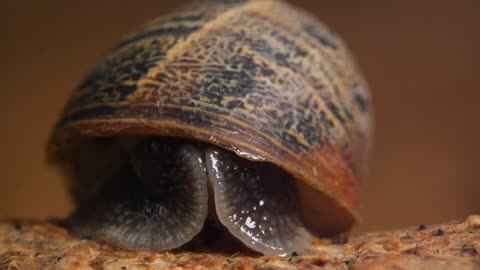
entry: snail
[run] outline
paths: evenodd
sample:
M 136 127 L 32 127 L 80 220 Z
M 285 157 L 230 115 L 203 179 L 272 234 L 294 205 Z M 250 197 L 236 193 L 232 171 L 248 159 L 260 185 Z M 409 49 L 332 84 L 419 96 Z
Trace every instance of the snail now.
M 359 219 L 359 188 L 366 171 L 372 125 L 371 98 L 365 81 L 343 41 L 313 16 L 283 1 L 238 1 L 195 2 L 155 19 L 121 40 L 87 76 L 70 98 L 53 131 L 48 146 L 48 158 L 67 175 L 68 184 L 77 206 L 69 218 L 72 234 L 85 235 L 129 249 L 160 251 L 175 249 L 191 241 L 202 229 L 207 219 L 216 222 L 247 247 L 262 254 L 282 255 L 309 249 L 313 236 L 330 236 L 349 230 Z

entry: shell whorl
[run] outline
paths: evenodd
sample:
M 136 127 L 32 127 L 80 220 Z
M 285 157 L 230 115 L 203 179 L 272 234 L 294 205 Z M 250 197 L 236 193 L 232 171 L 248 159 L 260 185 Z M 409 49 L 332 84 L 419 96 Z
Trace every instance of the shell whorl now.
M 213 1 L 191 5 L 154 20 L 124 39 L 114 47 L 81 84 L 68 103 L 50 142 L 50 154 L 53 159 L 64 159 L 63 150 L 64 144 L 82 136 L 151 135 L 188 137 L 211 143 L 231 150 L 250 159 L 260 158 L 278 165 L 310 187 L 323 192 L 351 216 L 358 217 L 358 196 L 359 182 L 364 174 L 372 123 L 372 113 L 368 88 L 343 41 L 312 16 L 281 1 L 267 0 L 263 1 Z

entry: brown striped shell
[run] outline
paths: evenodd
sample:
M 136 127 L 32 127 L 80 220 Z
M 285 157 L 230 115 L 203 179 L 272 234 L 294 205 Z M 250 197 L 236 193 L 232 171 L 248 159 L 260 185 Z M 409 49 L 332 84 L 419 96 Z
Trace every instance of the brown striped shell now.
M 98 169 L 115 167 L 119 162 L 109 150 L 116 146 L 106 143 L 111 138 L 139 136 L 159 136 L 188 138 L 217 146 L 229 150 L 246 159 L 272 163 L 286 171 L 296 179 L 302 215 L 309 219 L 309 228 L 317 234 L 330 234 L 348 230 L 359 218 L 359 184 L 365 173 L 372 125 L 372 111 L 368 89 L 343 41 L 312 16 L 282 1 L 237 1 L 212 1 L 190 5 L 153 20 L 119 42 L 93 70 L 74 93 L 60 118 L 49 144 L 49 158 L 67 168 L 66 172 L 72 174 L 71 188 L 79 202 L 85 201 L 111 171 Z M 78 172 L 77 167 L 89 163 L 94 156 L 98 159 L 88 172 Z

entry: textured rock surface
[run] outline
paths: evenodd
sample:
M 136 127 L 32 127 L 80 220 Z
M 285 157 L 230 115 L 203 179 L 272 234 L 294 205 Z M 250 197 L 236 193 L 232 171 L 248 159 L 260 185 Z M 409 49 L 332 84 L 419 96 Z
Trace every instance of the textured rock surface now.
M 318 240 L 311 251 L 286 258 L 270 257 L 248 254 L 243 251 L 239 254 L 234 251 L 227 253 L 208 251 L 181 251 L 158 253 L 122 250 L 105 244 L 97 243 L 87 239 L 80 239 L 70 236 L 67 231 L 51 222 L 41 221 L 5 221 L 0 223 L 0 269 L 175 269 L 179 270 L 186 269 L 387 269 L 480 269 L 480 216 L 471 216 L 462 222 L 453 222 L 430 226 L 421 225 L 417 227 L 393 231 L 369 233 L 364 235 L 354 236 L 349 239 L 342 237 L 332 240 Z

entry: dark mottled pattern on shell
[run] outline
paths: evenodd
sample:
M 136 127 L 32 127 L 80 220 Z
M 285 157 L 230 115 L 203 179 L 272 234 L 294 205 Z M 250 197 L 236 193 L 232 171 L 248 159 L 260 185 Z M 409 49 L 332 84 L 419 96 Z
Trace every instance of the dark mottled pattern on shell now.
M 360 178 L 366 164 L 366 156 L 371 125 L 371 105 L 367 87 L 342 40 L 311 16 L 281 1 L 213 1 L 187 6 L 151 22 L 116 45 L 80 86 L 71 99 L 65 110 L 53 138 L 53 145 L 64 128 L 83 121 L 137 119 L 145 122 L 159 120 L 185 125 L 201 125 L 211 129 L 213 139 L 219 129 L 234 133 L 247 129 L 254 130 L 261 139 L 277 145 L 300 160 L 302 156 L 315 156 L 334 147 L 330 154 L 340 153 L 341 158 L 355 178 Z M 305 172 L 303 168 L 299 173 L 317 175 L 316 168 L 308 168 L 313 172 Z M 323 164 L 319 168 L 341 166 L 336 159 L 332 166 Z M 330 162 L 324 160 L 308 164 Z
M 130 99 L 134 102 L 157 104 L 171 104 L 199 109 L 239 119 L 252 125 L 275 138 L 280 138 L 287 147 L 299 151 L 308 151 L 312 146 L 320 147 L 337 132 L 346 132 L 350 136 L 356 126 L 354 115 L 367 112 L 368 98 L 364 92 L 352 94 L 351 88 L 359 87 L 352 74 L 345 74 L 344 52 L 340 50 L 342 42 L 324 26 L 302 17 L 301 14 L 290 14 L 290 20 L 278 20 L 271 13 L 284 13 L 285 6 L 275 6 L 273 11 L 250 9 L 236 5 L 244 1 L 229 1 L 230 5 L 222 5 L 213 10 L 194 8 L 186 8 L 179 13 L 158 19 L 116 45 L 107 59 L 98 66 L 80 86 L 67 108 L 67 112 L 104 103 L 112 103 Z M 197 37 L 186 40 L 192 33 L 199 32 L 204 24 L 234 7 L 238 9 L 245 8 L 241 15 L 222 19 L 224 23 L 209 25 L 209 29 Z M 123 110 L 115 113 L 114 105 L 109 111 L 104 108 L 88 113 L 83 112 L 73 119 L 100 117 L 116 117 Z M 170 56 L 165 55 L 181 41 L 189 49 L 179 50 Z M 151 77 L 150 84 L 142 84 L 141 77 Z M 160 66 L 159 71 L 152 72 L 151 68 Z M 151 115 L 146 117 L 158 118 L 162 115 Z M 73 120 L 68 117 L 65 122 Z
M 192 33 L 198 30 L 207 22 L 214 18 L 219 14 L 244 1 L 225 1 L 221 4 L 217 3 L 214 9 L 210 9 L 203 4 L 198 3 L 178 9 L 176 13 L 158 18 L 144 26 L 132 35 L 127 36 L 112 48 L 106 59 L 95 68 L 80 85 L 67 107 L 67 110 L 72 110 L 93 104 L 122 101 L 136 90 L 138 80 L 147 73 L 149 69 L 157 65 L 163 61 L 166 53 L 176 44 L 184 40 Z

